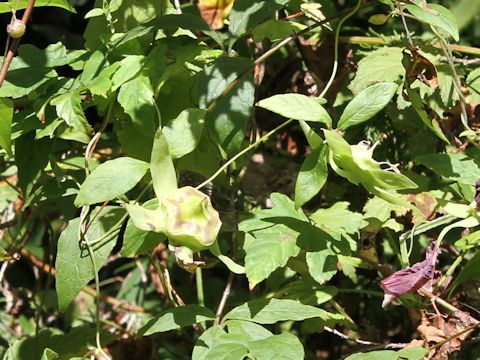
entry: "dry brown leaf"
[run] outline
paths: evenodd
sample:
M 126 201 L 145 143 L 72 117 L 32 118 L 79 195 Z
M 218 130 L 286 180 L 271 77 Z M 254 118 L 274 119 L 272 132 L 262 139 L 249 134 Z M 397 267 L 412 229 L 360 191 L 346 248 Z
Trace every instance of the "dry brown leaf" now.
M 224 24 L 224 20 L 228 15 L 233 5 L 234 0 L 199 0 L 198 4 L 198 8 L 202 17 L 212 30 L 217 30 L 223 28 Z

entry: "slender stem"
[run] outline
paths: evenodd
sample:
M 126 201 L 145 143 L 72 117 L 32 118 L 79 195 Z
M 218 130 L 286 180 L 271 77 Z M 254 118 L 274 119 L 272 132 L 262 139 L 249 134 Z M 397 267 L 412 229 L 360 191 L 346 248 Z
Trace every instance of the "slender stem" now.
M 400 241 L 404 241 L 405 239 L 409 237 L 418 235 L 437 227 L 442 225 L 446 225 L 456 219 L 456 217 L 452 215 L 444 215 L 427 222 L 423 223 L 404 233 L 400 235 Z
M 468 117 L 466 109 L 466 100 L 462 92 L 460 80 L 456 71 L 453 60 L 453 56 L 451 52 L 448 47 L 447 43 L 441 34 L 440 35 L 432 25 L 431 28 L 438 40 L 446 58 L 451 71 L 452 76 L 454 81 L 453 81 L 455 88 L 460 100 L 461 110 L 461 119 L 465 129 L 467 130 L 471 130 L 468 124 Z
M 452 312 L 461 312 L 461 310 L 444 300 L 435 295 L 429 291 L 421 287 L 418 291 L 420 294 L 430 298 L 431 300 L 436 302 L 442 306 L 446 309 Z
M 247 147 L 238 153 L 229 160 L 223 165 L 210 177 L 196 187 L 197 190 L 202 188 L 208 184 L 212 181 L 226 169 L 231 164 L 236 160 L 249 151 L 254 148 L 267 139 L 272 135 L 293 121 L 293 119 L 289 119 L 266 134 L 252 144 Z
M 398 2 L 397 7 L 398 11 L 402 20 L 402 21 L 405 31 L 409 44 L 412 49 L 415 47 L 409 30 L 407 25 L 405 17 L 403 12 L 403 8 L 401 4 L 399 3 Z
M 227 302 L 228 298 L 230 295 L 234 277 L 234 273 L 230 272 L 228 278 L 227 283 L 225 287 L 223 292 L 222 297 L 217 308 L 214 324 L 215 325 L 219 325 L 221 317 Z
M 437 288 L 441 287 L 449 276 L 451 276 L 456 269 L 461 263 L 463 260 L 463 256 L 458 256 L 450 266 L 448 269 L 442 276 L 435 286 L 435 288 Z
M 106 233 L 94 240 L 90 241 L 90 245 L 93 246 L 99 243 L 116 232 L 120 230 L 123 223 L 126 219 L 128 217 L 128 213 L 125 214 L 125 215 L 121 217 L 119 221 L 110 228 Z M 138 202 L 148 190 L 152 185 L 152 181 L 150 181 L 142 190 L 139 194 L 135 199 L 136 202 Z
M 100 307 L 101 303 L 100 290 L 100 283 L 99 279 L 98 270 L 94 256 L 93 251 L 85 234 L 84 235 L 83 240 L 87 248 L 92 263 L 92 267 L 94 272 L 95 287 L 96 295 L 95 299 L 96 307 L 95 311 L 96 333 L 96 346 L 99 353 L 103 355 L 106 359 L 110 359 L 110 356 L 105 353 L 101 344 L 101 336 L 100 332 L 101 330 Z
M 204 290 L 203 277 L 202 270 L 200 266 L 199 265 L 196 269 L 195 275 L 196 281 L 197 297 L 198 305 L 203 307 L 205 306 L 204 295 Z M 198 324 L 204 329 L 206 328 L 206 324 L 205 321 L 203 321 Z
M 383 38 L 378 37 L 358 36 L 340 36 L 340 42 L 342 43 L 358 45 L 387 45 L 391 42 Z M 460 53 L 469 55 L 480 56 L 480 48 L 474 47 L 455 44 L 448 44 L 449 51 L 454 51 Z M 432 45 L 436 48 L 441 49 L 441 44 L 437 43 Z M 478 61 L 477 59 L 472 60 L 474 63 Z
M 196 280 L 197 296 L 198 304 L 201 306 L 205 306 L 204 298 L 204 294 L 203 277 L 202 270 L 199 266 L 196 269 Z
M 338 67 L 338 60 L 339 36 L 341 28 L 345 21 L 349 19 L 352 16 L 359 10 L 362 0 L 357 0 L 356 6 L 340 20 L 335 33 L 334 56 L 334 62 L 332 72 L 330 78 L 327 83 L 325 87 L 319 96 L 321 99 L 326 94 L 333 83 L 334 79 L 335 79 Z

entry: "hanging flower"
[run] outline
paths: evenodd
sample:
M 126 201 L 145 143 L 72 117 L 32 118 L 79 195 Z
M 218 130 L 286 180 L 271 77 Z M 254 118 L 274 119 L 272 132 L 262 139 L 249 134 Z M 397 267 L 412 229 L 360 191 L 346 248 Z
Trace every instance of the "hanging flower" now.
M 384 307 L 395 299 L 407 293 L 415 292 L 434 279 L 435 271 L 435 267 L 437 262 L 437 258 L 440 251 L 436 244 L 433 242 L 427 250 L 425 260 L 419 262 L 408 268 L 400 270 L 394 273 L 380 281 L 380 286 L 384 289 L 385 295 L 382 307 Z

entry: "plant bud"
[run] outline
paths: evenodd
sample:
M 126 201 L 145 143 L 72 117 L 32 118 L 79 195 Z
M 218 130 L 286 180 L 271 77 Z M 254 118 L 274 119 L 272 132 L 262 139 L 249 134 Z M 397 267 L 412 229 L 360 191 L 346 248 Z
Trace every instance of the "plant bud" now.
M 13 38 L 19 38 L 23 36 L 25 32 L 26 28 L 25 24 L 20 20 L 16 19 L 13 19 L 9 25 L 8 23 L 6 30 L 9 36 Z
M 368 20 L 368 22 L 374 25 L 382 25 L 388 20 L 388 16 L 383 14 L 374 14 L 376 15 L 372 15 Z

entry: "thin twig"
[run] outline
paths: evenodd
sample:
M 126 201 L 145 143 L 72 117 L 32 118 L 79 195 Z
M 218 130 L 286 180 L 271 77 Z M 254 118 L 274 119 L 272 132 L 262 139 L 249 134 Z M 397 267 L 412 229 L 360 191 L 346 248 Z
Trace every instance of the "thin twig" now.
M 431 350 L 434 349 L 438 348 L 447 343 L 462 335 L 475 329 L 479 327 L 480 326 L 480 322 L 474 324 L 469 326 L 461 331 L 453 335 L 448 337 L 444 340 L 436 344 L 430 348 Z
M 357 338 L 353 338 L 346 335 L 335 329 L 331 328 L 327 326 L 323 326 L 324 330 L 333 334 L 345 340 L 352 342 L 354 342 L 361 345 L 368 345 L 377 347 L 381 348 L 398 349 L 404 348 L 409 344 L 407 343 L 397 343 L 385 344 L 364 340 Z
M 16 52 L 18 46 L 20 42 L 21 37 L 18 38 L 14 39 L 13 38 L 10 44 L 9 48 L 3 60 L 2 66 L 0 70 L 0 87 L 2 86 L 7 74 L 10 65 Z M 21 20 L 26 26 L 30 18 L 35 4 L 35 0 L 29 0 L 26 8 L 23 15 Z
M 341 19 L 338 24 L 335 32 L 334 55 L 334 62 L 332 72 L 330 77 L 327 83 L 319 96 L 321 99 L 326 94 L 333 83 L 335 79 L 337 71 L 338 66 L 338 62 L 339 36 L 342 25 L 352 16 L 360 9 L 361 4 L 362 0 L 357 0 L 357 3 L 355 7 L 343 17 Z
M 230 295 L 234 277 L 234 273 L 230 271 L 228 278 L 227 283 L 226 285 L 217 309 L 214 324 L 214 326 L 219 324 L 220 322 L 221 317 L 227 302 L 228 298 Z
M 401 4 L 399 3 L 397 3 L 397 8 L 401 18 L 409 44 L 412 49 L 415 47 L 409 30 L 407 25 L 405 17 L 403 12 L 403 8 Z
M 390 42 L 386 39 L 379 37 L 357 36 L 340 36 L 340 42 L 348 44 L 359 45 L 389 45 Z M 468 55 L 480 56 L 480 48 L 462 45 L 454 44 L 448 44 L 448 48 L 452 51 Z M 441 46 L 438 42 L 432 45 L 437 49 L 441 49 Z M 480 62 L 480 60 L 475 59 L 475 61 Z
M 135 312 L 140 313 L 145 313 L 146 311 L 143 307 L 137 306 L 110 296 L 101 295 L 102 300 L 113 307 L 121 309 L 125 311 Z M 56 270 L 54 267 L 50 266 L 32 254 L 27 250 L 23 248 L 20 251 L 21 256 L 26 259 L 35 266 L 44 272 L 48 274 L 49 272 L 52 276 L 56 276 Z M 92 287 L 87 286 L 82 289 L 84 293 L 89 295 L 93 297 L 97 297 L 97 293 Z
M 448 44 L 440 33 L 431 25 L 431 28 L 434 33 L 439 41 L 441 47 L 444 54 L 447 59 L 447 62 L 450 68 L 454 86 L 460 101 L 461 111 L 461 119 L 464 126 L 465 130 L 471 130 L 468 124 L 468 117 L 466 109 L 466 100 L 461 88 L 461 84 L 452 59 L 453 55 L 448 47 Z M 469 136 L 469 141 L 474 142 L 470 138 Z
M 11 227 L 15 225 L 16 225 L 17 221 L 17 219 L 15 218 L 9 221 L 3 222 L 5 223 L 0 223 L 0 230 Z
M 418 293 L 427 297 L 444 307 L 446 309 L 452 312 L 462 312 L 461 310 L 448 302 L 435 295 L 431 292 L 427 290 L 424 288 L 419 288 Z M 476 322 L 480 322 L 478 320 L 469 315 L 472 320 Z
M 293 119 L 289 119 L 275 128 L 247 147 L 238 153 L 229 160 L 223 165 L 211 176 L 195 188 L 200 189 L 208 184 L 212 181 L 226 169 L 229 165 L 249 151 L 257 146 L 261 143 L 269 138 L 273 134 L 293 121 Z

